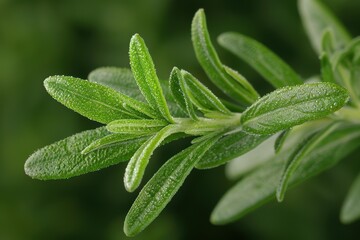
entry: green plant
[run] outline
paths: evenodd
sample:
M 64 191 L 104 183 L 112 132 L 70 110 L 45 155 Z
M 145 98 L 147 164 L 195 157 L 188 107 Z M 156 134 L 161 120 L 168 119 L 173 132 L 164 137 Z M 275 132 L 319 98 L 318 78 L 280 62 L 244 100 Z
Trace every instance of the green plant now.
M 224 224 L 237 219 L 275 197 L 282 202 L 286 189 L 332 166 L 360 144 L 360 89 L 356 80 L 360 74 L 360 41 L 356 38 L 352 40 L 344 28 L 319 2 L 311 0 L 299 0 L 299 7 L 304 24 L 313 46 L 320 57 L 321 65 L 321 77 L 314 82 L 305 82 L 282 60 L 262 44 L 246 36 L 236 33 L 223 33 L 218 40 L 221 46 L 243 59 L 265 78 L 276 90 L 262 97 L 240 73 L 222 64 L 212 44 L 208 33 L 203 10 L 197 12 L 192 23 L 192 40 L 197 58 L 209 78 L 228 98 L 220 99 L 190 73 L 174 66 L 168 81 L 160 81 L 157 77 L 152 59 L 142 38 L 136 33 L 130 41 L 130 60 L 131 70 L 118 68 L 100 68 L 89 74 L 89 81 L 65 76 L 55 76 L 47 78 L 44 83 L 49 94 L 62 104 L 88 118 L 106 125 L 102 127 L 77 134 L 36 151 L 25 163 L 25 172 L 31 177 L 44 180 L 68 178 L 101 169 L 128 160 L 124 178 L 124 186 L 130 193 L 140 186 L 147 165 L 154 150 L 161 145 L 185 137 L 193 137 L 191 145 L 168 160 L 143 187 L 125 219 L 124 230 L 128 236 L 134 236 L 148 226 L 160 213 L 183 183 L 193 168 L 204 169 L 216 167 L 228 163 L 227 173 L 230 178 L 244 177 L 225 194 L 212 213 L 211 220 L 214 224 Z M 355 203 L 360 198 L 359 179 L 357 179 L 346 200 L 341 215 L 342 222 L 351 222 L 360 216 L 360 210 Z M 262 152 L 256 159 L 250 157 L 257 152 Z

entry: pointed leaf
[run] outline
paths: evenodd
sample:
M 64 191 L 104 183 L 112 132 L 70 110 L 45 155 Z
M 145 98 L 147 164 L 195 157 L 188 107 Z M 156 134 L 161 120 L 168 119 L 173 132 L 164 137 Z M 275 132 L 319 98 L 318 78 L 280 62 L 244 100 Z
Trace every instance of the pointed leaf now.
M 192 40 L 195 53 L 198 60 L 201 65 L 209 78 L 214 84 L 226 94 L 235 100 L 239 101 L 245 106 L 250 104 L 256 100 L 257 96 L 247 90 L 242 83 L 237 81 L 228 74 L 226 72 L 223 65 L 220 60 L 211 42 L 209 34 L 207 29 L 206 22 L 205 14 L 203 9 L 199 9 L 195 15 L 192 22 Z M 251 84 L 246 83 L 246 87 Z
M 140 185 L 142 179 L 150 158 L 155 149 L 170 135 L 176 133 L 177 131 L 176 125 L 170 125 L 165 127 L 157 133 L 152 137 L 147 140 L 135 153 L 128 163 L 125 173 L 124 180 L 124 184 L 127 191 L 132 192 Z
M 192 119 L 196 120 L 197 118 L 191 102 L 188 95 L 186 93 L 184 80 L 182 75 L 179 69 L 175 67 L 174 67 L 171 73 L 170 78 L 169 84 L 171 92 L 176 102 L 181 109 L 188 114 L 191 118 Z
M 181 73 L 185 83 L 185 93 L 190 99 L 193 104 L 201 111 L 207 113 L 205 112 L 217 111 L 221 112 L 225 114 L 232 114 L 210 90 L 189 73 L 183 70 L 182 69 Z
M 63 76 L 54 76 L 47 78 L 44 82 L 45 88 L 52 97 L 69 108 L 92 120 L 93 120 L 103 123 L 107 123 L 117 119 L 128 118 L 146 118 L 147 114 L 152 115 L 149 107 L 145 104 L 130 98 L 110 88 L 94 83 L 76 78 Z
M 274 91 L 258 100 L 244 112 L 241 118 L 241 122 L 245 131 L 257 134 L 272 134 L 278 131 L 287 129 L 293 126 L 301 124 L 307 121 L 321 118 L 326 116 L 331 113 L 336 111 L 342 107 L 348 100 L 348 93 L 344 88 L 332 83 L 310 83 L 297 86 L 289 87 L 285 87 Z
M 360 199 L 360 173 L 356 178 L 352 184 L 343 204 L 341 211 L 340 218 L 342 222 L 346 224 L 351 223 L 359 219 L 360 217 L 360 203 L 359 205 Z
M 275 193 L 283 167 L 285 156 L 282 155 L 275 158 L 269 162 L 241 180 L 226 193 L 219 202 L 212 213 L 211 218 L 212 223 L 217 224 L 224 224 L 234 221 L 238 219 L 267 202 L 275 198 Z M 343 123 L 318 144 L 317 147 L 304 158 L 301 165 L 295 175 L 291 178 L 289 187 L 295 185 L 333 166 L 360 145 L 360 130 L 358 125 Z M 295 141 L 291 143 L 293 147 L 298 145 L 299 141 Z M 291 151 L 283 151 L 281 154 L 291 154 Z M 302 125 L 295 128 L 302 128 Z
M 270 50 L 266 47 L 260 43 L 254 40 L 249 37 L 236 33 L 224 33 L 219 36 L 218 41 L 220 45 L 249 64 L 253 68 L 261 75 L 270 83 L 276 88 L 282 87 L 302 84 L 303 82 L 299 76 L 282 60 Z
M 219 136 L 215 136 L 202 142 L 193 145 L 179 153 L 166 162 L 149 181 L 143 188 L 134 202 L 125 219 L 124 227 L 124 231 L 127 236 L 133 236 L 137 234 L 147 227 L 160 213 L 166 206 L 181 186 L 193 168 L 196 163 L 213 144 L 218 140 Z
M 122 142 L 103 149 L 99 149 L 85 155 L 81 154 L 81 151 L 91 143 L 110 134 L 104 127 L 102 127 L 97 129 L 85 131 L 64 139 L 38 150 L 29 157 L 25 164 L 25 173 L 33 178 L 44 180 L 57 179 L 64 179 L 95 171 L 116 164 L 120 162 L 129 160 L 134 153 L 147 139 L 143 137 L 125 141 Z
M 326 82 L 330 82 L 335 83 L 337 82 L 334 75 L 332 64 L 327 54 L 325 53 L 324 53 L 320 56 L 321 66 L 321 73 L 322 81 Z
M 325 30 L 330 29 L 333 33 L 335 50 L 340 49 L 346 45 L 350 40 L 351 38 L 349 34 L 339 21 L 336 18 L 320 1 L 316 0 L 298 0 L 298 6 L 301 18 L 306 31 L 312 45 L 317 54 L 320 55 L 321 51 L 322 37 Z
M 133 134 L 137 135 L 153 133 L 157 132 L 167 125 L 169 123 L 163 120 L 151 119 L 119 119 L 121 120 L 116 120 L 111 122 L 106 126 L 107 130 L 114 133 Z
M 276 153 L 280 152 L 285 142 L 285 141 L 291 130 L 292 129 L 287 129 L 289 130 L 286 130 L 280 133 L 276 139 L 276 140 L 274 144 L 274 148 L 275 152 Z
M 156 74 L 155 67 L 151 57 L 143 39 L 136 33 L 131 39 L 130 44 L 130 49 L 129 51 L 131 68 L 137 83 L 141 91 L 145 98 L 153 109 L 165 119 L 170 122 L 174 122 L 171 116 L 165 99 L 163 93 L 160 83 Z

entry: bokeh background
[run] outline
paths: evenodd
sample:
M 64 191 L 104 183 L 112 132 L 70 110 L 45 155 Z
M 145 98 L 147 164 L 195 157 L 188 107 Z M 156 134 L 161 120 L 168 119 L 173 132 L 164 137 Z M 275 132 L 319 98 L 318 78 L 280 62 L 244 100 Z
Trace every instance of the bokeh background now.
M 48 76 L 61 74 L 85 78 L 91 70 L 101 66 L 113 66 L 128 67 L 128 45 L 130 37 L 137 32 L 145 39 L 154 59 L 160 77 L 166 79 L 173 65 L 186 69 L 205 82 L 206 78 L 195 58 L 190 39 L 190 25 L 192 17 L 198 8 L 205 8 L 212 38 L 215 42 L 216 36 L 225 31 L 237 31 L 253 37 L 264 43 L 281 56 L 305 78 L 318 73 L 319 63 L 307 40 L 298 15 L 296 1 L 282 0 L 201 0 L 197 1 L 191 0 L 64 0 L 60 1 L 40 0 L 0 0 L 0 104 L 1 108 L 0 157 L 0 240 L 82 239 L 127 239 L 122 232 L 122 226 L 125 215 L 136 195 L 127 193 L 122 184 L 125 163 L 104 170 L 67 180 L 45 182 L 31 179 L 24 174 L 23 165 L 27 157 L 36 149 L 80 131 L 96 127 L 97 125 L 60 105 L 47 94 L 41 82 Z M 134 239 L 158 240 L 167 239 L 309 239 L 360 239 L 360 222 L 349 225 L 340 224 L 338 218 L 340 206 L 351 182 L 360 168 L 358 151 L 350 156 L 333 169 L 289 192 L 284 204 L 270 203 L 248 215 L 237 222 L 226 226 L 212 226 L 208 220 L 210 212 L 220 197 L 233 183 L 226 179 L 222 167 L 208 171 L 194 171 L 178 194 L 156 221 L 144 232 Z M 354 36 L 360 33 L 360 0 L 323 0 L 345 24 Z M 271 89 L 253 70 L 215 44 L 223 62 L 240 71 L 264 93 Z M 146 179 L 173 153 L 186 141 L 170 145 L 165 151 L 157 151 L 147 173 Z

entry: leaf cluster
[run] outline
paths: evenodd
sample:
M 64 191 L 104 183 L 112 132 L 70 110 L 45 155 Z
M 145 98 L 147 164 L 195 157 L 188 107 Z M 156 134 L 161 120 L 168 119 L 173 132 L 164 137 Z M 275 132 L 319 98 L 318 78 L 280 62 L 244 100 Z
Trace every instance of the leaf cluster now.
M 276 89 L 261 97 L 248 80 L 235 70 L 222 63 L 212 43 L 207 27 L 204 11 L 200 9 L 193 18 L 191 33 L 194 50 L 197 58 L 205 73 L 218 89 L 228 96 L 226 100 L 219 98 L 199 80 L 186 70 L 174 66 L 167 80 L 159 80 L 154 64 L 144 40 L 137 33 L 131 38 L 129 50 L 131 69 L 110 67 L 96 69 L 90 73 L 88 80 L 65 76 L 53 76 L 46 79 L 44 83 L 46 89 L 52 97 L 67 107 L 90 119 L 105 125 L 99 128 L 82 132 L 43 148 L 32 154 L 25 163 L 25 173 L 33 178 L 45 180 L 69 178 L 104 168 L 122 162 L 128 161 L 124 176 L 124 186 L 131 193 L 141 185 L 145 171 L 153 153 L 159 146 L 184 137 L 191 137 L 192 145 L 173 156 L 161 167 L 143 187 L 125 218 L 124 231 L 128 236 L 134 236 L 147 227 L 160 213 L 170 201 L 193 169 L 205 169 L 217 167 L 226 163 L 230 178 L 242 176 L 241 180 L 225 194 L 213 211 L 211 221 L 216 224 L 224 224 L 235 220 L 273 198 L 282 201 L 287 188 L 310 177 L 332 166 L 359 145 L 360 132 L 359 123 L 360 91 L 355 80 L 360 74 L 360 47 L 358 38 L 351 40 L 348 33 L 323 5 L 313 0 L 299 0 L 299 7 L 306 30 L 321 62 L 321 80 L 310 83 L 305 81 L 278 56 L 262 44 L 251 38 L 238 33 L 224 33 L 217 39 L 220 45 L 246 62 Z M 343 222 L 350 222 L 360 216 L 360 210 L 355 203 L 360 197 L 359 180 L 357 179 L 349 194 L 341 214 Z M 256 152 L 262 153 L 254 159 Z

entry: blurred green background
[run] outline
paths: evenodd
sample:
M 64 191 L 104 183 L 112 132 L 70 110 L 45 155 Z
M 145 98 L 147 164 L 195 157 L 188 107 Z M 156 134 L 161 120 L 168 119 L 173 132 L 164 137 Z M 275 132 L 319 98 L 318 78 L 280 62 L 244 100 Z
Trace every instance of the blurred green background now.
M 216 0 L 212 1 L 176 0 L 64 0 L 60 1 L 32 0 L 0 0 L 0 104 L 1 108 L 0 169 L 0 240 L 83 239 L 126 239 L 122 231 L 122 225 L 125 215 L 136 195 L 127 193 L 122 184 L 125 163 L 104 170 L 67 180 L 45 182 L 31 179 L 24 174 L 23 165 L 27 157 L 36 149 L 80 131 L 98 126 L 60 105 L 47 94 L 41 82 L 48 76 L 61 74 L 85 78 L 92 69 L 102 66 L 113 66 L 128 67 L 128 45 L 130 37 L 137 32 L 145 39 L 155 62 L 159 76 L 166 79 L 173 65 L 186 69 L 202 80 L 207 80 L 195 58 L 190 39 L 190 25 L 193 14 L 200 7 L 206 10 L 208 25 L 213 41 L 223 31 L 237 31 L 251 36 L 264 43 L 281 56 L 305 78 L 318 73 L 319 63 L 308 42 L 300 22 L 295 1 L 283 0 Z M 360 222 L 345 226 L 339 223 L 338 216 L 340 206 L 349 186 L 360 166 L 358 152 L 343 161 L 335 168 L 289 192 L 283 204 L 271 203 L 257 210 L 235 223 L 224 226 L 212 226 L 208 220 L 210 212 L 223 193 L 233 184 L 225 178 L 223 168 L 207 171 L 194 171 L 178 194 L 156 221 L 144 232 L 134 239 L 159 240 L 208 239 L 360 239 Z M 360 33 L 360 0 L 326 0 L 326 4 L 338 15 L 354 36 Z M 224 63 L 240 71 L 264 93 L 271 90 L 258 75 L 242 62 L 216 46 Z M 157 151 L 147 173 L 147 178 L 173 153 L 185 142 L 171 144 L 165 151 Z

